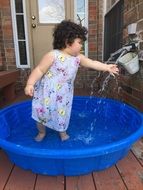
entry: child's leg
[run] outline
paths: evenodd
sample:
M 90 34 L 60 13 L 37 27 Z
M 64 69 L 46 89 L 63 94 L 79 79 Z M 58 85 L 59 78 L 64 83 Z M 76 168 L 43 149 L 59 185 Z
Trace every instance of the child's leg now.
M 43 140 L 46 134 L 46 127 L 43 125 L 39 123 L 37 123 L 37 128 L 39 132 L 37 136 L 35 137 L 35 141 L 39 142 Z
M 68 139 L 69 139 L 69 135 L 65 132 L 67 131 L 63 132 L 59 132 L 61 140 L 64 141 Z

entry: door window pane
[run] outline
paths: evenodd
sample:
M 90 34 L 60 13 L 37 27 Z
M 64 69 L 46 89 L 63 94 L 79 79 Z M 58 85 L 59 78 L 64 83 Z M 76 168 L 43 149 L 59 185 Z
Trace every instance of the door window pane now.
M 39 17 L 39 23 L 48 23 L 46 24 L 53 23 L 59 23 L 63 20 L 65 19 L 65 7 L 64 0 L 38 0 Z
M 24 26 L 24 22 L 23 15 L 17 15 L 16 17 L 17 21 L 17 25 L 18 35 L 18 39 L 25 39 L 25 35 Z
M 15 0 L 16 13 L 23 13 L 23 11 L 22 0 Z
M 15 39 L 16 57 L 16 63 L 18 68 L 24 68 L 29 67 L 28 63 L 27 54 L 27 42 L 25 28 L 25 18 L 24 16 L 25 12 L 24 3 L 22 3 L 26 0 L 11 0 L 13 1 L 14 9 L 13 11 L 15 11 L 14 18 L 16 25 L 14 25 L 14 26 L 17 31 L 18 32 L 14 33 L 15 37 L 16 41 Z
M 87 20 L 88 20 L 87 17 L 87 10 L 88 12 L 87 3 L 89 1 L 85 0 L 76 0 L 74 1 L 75 5 L 75 19 L 77 23 L 83 26 L 88 27 Z M 82 54 L 83 52 L 86 56 L 88 53 L 87 54 L 88 50 L 88 45 L 87 43 L 89 42 L 85 41 L 87 42 L 84 42 L 82 50 Z
M 20 61 L 21 65 L 27 65 L 27 60 L 26 49 L 26 45 L 25 41 L 19 41 L 19 47 Z
M 77 22 L 83 26 L 85 26 L 85 0 L 77 0 L 77 11 L 76 9 L 77 15 Z

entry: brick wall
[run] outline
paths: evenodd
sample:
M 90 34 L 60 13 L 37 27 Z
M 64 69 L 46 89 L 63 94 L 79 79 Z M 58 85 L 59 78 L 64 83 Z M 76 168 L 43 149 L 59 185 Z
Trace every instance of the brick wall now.
M 116 77 L 116 81 L 112 80 L 108 82 L 107 88 L 105 89 L 104 96 L 118 99 L 123 101 L 142 111 L 143 111 L 143 63 L 141 60 L 140 63 L 140 71 L 133 75 L 129 74 L 123 69 L 120 66 L 120 73 L 119 77 Z M 142 13 L 143 7 L 143 1 L 141 0 L 124 0 L 124 19 L 123 24 L 124 22 L 123 35 L 123 42 L 125 43 L 129 42 L 129 39 L 135 40 L 139 40 L 139 51 L 140 53 L 142 49 L 143 51 L 143 11 Z M 133 35 L 130 39 L 127 32 L 127 26 L 132 23 L 133 23 L 136 22 L 137 24 L 137 35 Z M 115 3 L 115 1 L 111 3 Z
M 122 74 L 120 77 L 119 84 L 120 82 L 121 90 L 119 96 L 119 98 L 130 104 L 139 109 L 142 111 L 143 111 L 143 63 L 141 60 L 140 63 L 140 68 L 139 72 L 133 75 L 130 75 L 127 73 Z M 125 5 L 124 14 L 124 42 L 128 41 L 129 38 L 127 34 L 127 26 L 132 23 L 136 22 L 137 24 L 137 36 L 134 36 L 133 39 L 138 40 L 139 40 L 139 51 L 143 50 L 143 10 L 143 1 L 141 0 L 124 0 Z
M 8 70 L 14 69 L 16 68 L 15 59 L 14 47 L 13 40 L 12 24 L 11 15 L 10 4 L 10 0 L 0 0 L 0 46 L 1 50 L 0 55 L 0 65 L 2 65 L 3 69 Z
M 1 24 L 2 26 L 1 13 L 0 11 L 0 69 L 4 68 L 3 67 L 3 61 L 4 55 L 3 57 L 4 51 L 3 38 L 3 33 L 2 28 Z
M 121 71 L 119 77 L 116 77 L 116 79 L 109 78 L 109 81 L 105 74 L 95 75 L 94 71 L 88 71 L 86 74 L 86 78 L 89 84 L 91 84 L 91 82 L 94 78 L 93 88 L 92 86 L 94 95 L 107 97 L 114 98 L 121 100 L 133 106 L 142 111 L 143 111 L 143 63 L 141 60 L 140 63 L 140 68 L 139 72 L 133 75 L 128 74 L 125 70 L 120 68 Z M 133 22 L 137 22 L 137 35 L 133 36 L 133 40 L 139 40 L 139 53 L 143 48 L 143 11 L 142 13 L 143 7 L 143 1 L 141 0 L 124 0 L 125 5 L 124 10 L 124 26 L 123 33 L 124 43 L 128 42 L 129 41 L 129 37 L 127 31 L 127 26 Z M 97 0 L 95 3 L 96 16 L 94 21 L 95 32 L 93 36 L 95 36 L 95 48 L 94 50 L 96 54 L 95 59 L 99 59 L 100 60 L 102 56 L 102 37 L 103 25 L 102 27 L 103 19 L 103 1 L 98 2 Z M 92 49 L 90 49 L 90 44 L 89 47 L 89 54 L 93 59 L 92 54 Z M 111 5 L 115 3 L 115 1 L 109 1 L 111 2 L 107 2 Z M 89 35 L 92 36 L 92 35 L 92 31 Z M 89 29 L 90 27 L 90 20 L 89 22 Z M 107 83 L 109 85 L 103 85 Z M 142 56 L 143 58 L 143 54 L 142 52 Z M 100 36 L 98 35 L 101 34 Z M 95 78 L 96 75 L 96 80 Z
M 89 50 L 88 54 L 89 58 L 96 60 L 102 60 L 102 45 L 103 27 L 103 0 L 89 0 L 89 6 L 88 4 L 89 9 L 88 16 L 89 20 L 88 21 L 88 50 Z M 81 88 L 85 89 L 89 88 L 90 90 L 92 87 L 90 86 L 94 85 L 93 87 L 94 87 L 94 91 L 96 91 L 95 89 L 98 89 L 99 84 L 97 83 L 98 79 L 96 81 L 95 79 L 98 75 L 99 74 L 98 72 L 91 69 L 81 68 L 80 68 L 78 72 L 77 77 L 75 83 L 75 87 L 77 88 Z
M 97 56 L 97 10 L 98 12 L 97 7 L 97 1 L 93 0 L 89 0 L 89 10 L 88 15 L 89 19 L 88 24 L 88 42 L 89 48 L 88 46 L 89 52 L 89 57 L 95 59 Z
M 4 46 L 3 35 L 2 22 L 2 8 L 0 8 L 0 70 L 3 69 L 4 66 L 3 65 L 5 62 L 5 55 Z
M 10 0 L 0 0 L 0 70 L 11 70 L 16 69 L 16 65 L 15 54 L 13 37 L 12 22 L 11 11 L 10 4 Z M 21 69 L 20 72 L 20 76 L 18 82 L 17 80 L 16 89 L 17 91 L 22 90 L 23 90 L 24 87 L 28 76 L 30 72 L 30 70 L 28 69 Z

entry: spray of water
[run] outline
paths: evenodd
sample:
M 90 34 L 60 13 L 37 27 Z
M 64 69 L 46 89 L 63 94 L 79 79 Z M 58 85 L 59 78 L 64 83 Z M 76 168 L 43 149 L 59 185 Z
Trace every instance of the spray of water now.
M 106 97 L 106 96 L 108 89 L 111 80 L 114 80 L 115 86 L 116 87 L 112 89 L 112 92 L 116 90 L 117 92 L 118 82 L 118 81 L 116 77 L 111 75 L 112 74 L 107 74 L 104 79 L 105 80 L 101 81 L 100 87 L 98 91 L 95 92 L 99 94 L 97 95 L 100 97 Z M 91 89 L 90 93 L 90 97 L 87 101 L 86 99 L 84 110 L 83 108 L 82 112 L 77 115 L 83 119 L 87 117 L 86 115 L 88 111 L 88 105 L 92 103 L 92 99 L 94 97 L 95 87 L 96 82 L 100 81 L 100 79 L 102 76 L 102 72 L 98 72 L 98 74 L 93 80 L 91 83 L 90 88 Z M 90 144 L 91 142 L 95 140 L 94 137 L 94 131 L 96 127 L 97 119 L 97 117 L 95 117 L 95 120 L 94 118 L 88 127 L 87 125 L 87 133 L 83 135 L 79 135 L 76 139 L 80 140 L 86 144 Z M 94 105 L 93 105 L 93 110 L 94 114 L 99 114 L 99 116 L 101 111 L 102 113 L 102 108 L 104 104 L 104 99 L 99 99 L 98 104 L 98 106 Z M 108 64 L 111 60 L 112 59 L 111 57 L 107 60 L 106 64 Z M 118 91 L 120 91 L 120 88 L 118 88 Z M 118 62 L 114 63 L 117 64 L 117 63 Z M 94 104 L 94 101 L 93 103 Z M 106 126 L 105 127 L 106 129 Z
M 112 90 L 112 92 L 116 91 L 120 92 L 121 88 L 121 87 L 117 89 L 118 85 L 118 81 L 116 77 L 114 76 L 110 76 L 112 75 L 108 74 L 103 81 L 99 90 L 98 91 L 98 95 L 104 97 L 106 97 L 106 91 L 108 91 L 109 82 L 112 80 L 114 80 L 115 84 L 115 86 Z M 94 113 L 97 114 L 95 113 L 100 113 L 102 110 L 102 104 L 104 104 L 104 98 L 102 101 L 101 98 L 98 102 L 98 105 L 100 106 L 96 107 L 95 106 Z M 101 72 L 99 72 L 98 76 L 92 81 L 91 86 L 91 92 L 90 94 L 91 98 L 94 96 L 92 96 L 94 93 L 94 85 L 97 80 L 101 75 Z M 92 132 L 96 126 L 97 119 L 95 119 L 91 122 L 90 127 L 90 131 Z M 110 57 L 106 62 L 107 65 L 112 59 L 112 57 Z M 117 64 L 117 60 L 116 63 L 114 64 Z M 87 101 L 86 103 L 88 103 Z

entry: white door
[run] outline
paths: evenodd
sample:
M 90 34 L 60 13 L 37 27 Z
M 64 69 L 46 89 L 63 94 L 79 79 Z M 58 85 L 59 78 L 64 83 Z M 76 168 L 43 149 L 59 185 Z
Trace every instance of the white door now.
M 54 25 L 61 22 L 62 20 L 67 19 L 73 20 L 74 18 L 74 5 L 73 0 L 27 0 L 27 20 L 30 36 L 31 34 L 31 43 L 30 48 L 33 55 L 32 54 L 33 60 L 33 64 L 36 65 L 40 60 L 44 54 L 52 49 L 53 37 L 52 39 Z

